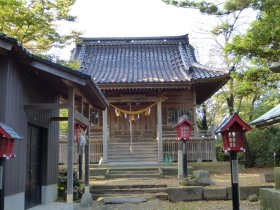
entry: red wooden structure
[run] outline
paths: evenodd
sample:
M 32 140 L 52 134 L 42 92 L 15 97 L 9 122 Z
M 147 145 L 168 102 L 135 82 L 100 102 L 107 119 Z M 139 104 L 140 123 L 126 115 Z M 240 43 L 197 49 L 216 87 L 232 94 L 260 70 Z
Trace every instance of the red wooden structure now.
M 0 122 L 0 158 L 7 158 L 5 159 L 14 158 L 15 156 L 14 152 L 13 154 L 15 140 L 21 140 L 23 139 L 22 135 L 15 131 L 13 127 L 11 125 L 4 123 Z
M 218 128 L 215 132 L 216 133 L 221 133 L 223 141 L 223 151 L 225 152 L 229 152 L 233 151 L 238 152 L 245 152 L 244 141 L 244 132 L 252 130 L 251 129 L 251 127 L 247 124 L 239 117 L 237 113 L 234 113 L 232 116 L 224 120 L 223 122 Z
M 177 134 L 177 140 L 181 141 L 185 141 L 190 140 L 191 129 L 194 125 L 193 123 L 189 121 L 187 116 L 185 115 L 183 115 L 180 119 L 176 126 Z

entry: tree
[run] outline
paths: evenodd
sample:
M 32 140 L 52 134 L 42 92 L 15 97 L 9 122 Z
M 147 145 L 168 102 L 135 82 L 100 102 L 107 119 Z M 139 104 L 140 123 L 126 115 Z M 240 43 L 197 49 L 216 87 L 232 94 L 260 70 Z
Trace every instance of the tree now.
M 233 112 L 238 112 L 249 121 L 253 120 L 255 107 L 261 103 L 263 97 L 268 95 L 277 87 L 277 83 L 279 76 L 271 74 L 268 67 L 271 62 L 279 59 L 279 55 L 280 51 L 279 47 L 280 33 L 279 20 L 280 2 L 277 0 L 227 0 L 222 4 L 216 4 L 211 2 L 201 1 L 200 2 L 189 0 L 178 1 L 170 0 L 162 0 L 165 2 L 176 6 L 188 8 L 194 8 L 199 9 L 201 13 L 214 16 L 220 20 L 220 24 L 217 25 L 210 31 L 222 53 L 226 66 L 229 68 L 233 67 L 230 76 L 230 80 L 226 86 L 216 94 L 215 99 L 221 102 L 220 106 L 223 107 L 223 101 L 226 101 L 229 114 L 233 114 Z M 238 33 L 238 21 L 242 12 L 249 8 L 258 12 L 258 19 L 253 22 L 251 27 L 245 35 Z M 246 153 L 246 160 L 252 160 L 249 146 Z M 253 161 L 249 161 L 248 166 L 252 166 Z M 223 38 L 221 43 L 221 37 Z
M 280 24 L 279 26 L 280 18 L 280 1 L 276 0 L 263 0 L 258 3 L 253 5 L 259 12 L 258 18 L 252 23 L 248 31 L 243 35 L 239 35 L 233 38 L 233 42 L 229 44 L 226 48 L 227 51 L 234 54 L 236 56 L 252 58 L 257 58 L 264 59 L 268 65 L 276 61 L 280 58 Z
M 57 32 L 57 27 L 60 22 L 75 22 L 75 17 L 69 14 L 70 9 L 76 0 L 0 0 L 0 33 L 3 33 L 18 40 L 27 49 L 36 54 L 44 53 L 53 47 L 62 48 L 75 40 L 81 33 L 73 30 L 69 35 L 63 35 Z

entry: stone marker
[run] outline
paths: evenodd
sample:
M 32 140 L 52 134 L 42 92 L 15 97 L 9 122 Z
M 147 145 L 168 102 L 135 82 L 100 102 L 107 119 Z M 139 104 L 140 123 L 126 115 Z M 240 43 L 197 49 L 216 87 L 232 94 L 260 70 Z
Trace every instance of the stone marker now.
M 280 167 L 274 167 L 274 173 L 275 185 L 275 189 L 279 189 L 280 191 Z
M 264 182 L 274 182 L 275 181 L 274 176 L 274 174 L 272 173 L 262 173 L 264 174 L 260 174 L 260 180 Z
M 180 185 L 187 186 L 206 186 L 213 185 L 214 183 L 210 177 L 209 172 L 205 170 L 194 170 L 192 176 L 187 178 L 180 182 Z
M 252 194 L 248 196 L 248 200 L 251 202 L 254 202 L 258 201 L 258 196 L 256 194 Z
M 80 203 L 82 207 L 88 207 L 92 206 L 93 202 L 92 195 L 91 193 L 83 193 L 81 200 L 81 203 Z

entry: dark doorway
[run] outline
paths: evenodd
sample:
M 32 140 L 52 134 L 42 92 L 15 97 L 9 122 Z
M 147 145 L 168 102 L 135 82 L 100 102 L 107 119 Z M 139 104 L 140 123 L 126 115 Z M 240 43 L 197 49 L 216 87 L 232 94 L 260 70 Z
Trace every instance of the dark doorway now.
M 26 209 L 30 208 L 39 204 L 41 204 L 41 184 L 42 180 L 41 171 L 42 160 L 41 151 L 42 151 L 43 129 L 39 127 L 31 125 L 29 125 L 28 128 L 27 150 L 27 158 L 26 177 L 26 181 L 25 202 L 25 209 Z

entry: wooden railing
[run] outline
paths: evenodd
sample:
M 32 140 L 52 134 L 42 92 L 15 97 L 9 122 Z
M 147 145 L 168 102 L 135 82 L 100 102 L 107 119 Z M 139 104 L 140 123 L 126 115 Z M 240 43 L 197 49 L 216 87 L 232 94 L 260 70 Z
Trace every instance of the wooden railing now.
M 187 155 L 188 161 L 215 161 L 216 159 L 215 139 L 213 131 L 209 130 L 197 130 L 199 131 L 195 131 L 191 132 L 191 140 L 187 142 Z M 172 162 L 177 162 L 177 153 L 178 149 L 177 136 L 175 130 L 163 130 L 163 150 L 164 160 L 169 159 L 169 161 L 171 157 Z
M 188 149 L 187 153 L 188 161 L 212 161 L 216 160 L 215 139 L 212 131 L 206 131 L 201 130 L 194 132 L 192 132 L 191 139 L 192 140 L 187 142 L 187 149 Z M 177 162 L 177 153 L 178 149 L 177 140 L 177 136 L 175 131 L 163 131 L 163 152 L 164 160 L 167 158 L 173 162 Z M 103 154 L 103 144 L 99 136 L 99 140 L 90 140 L 90 164 L 98 163 L 100 158 Z M 60 140 L 59 153 L 59 164 L 67 164 L 67 141 L 64 139 Z M 75 142 L 74 151 L 74 163 L 77 164 L 78 160 L 77 144 Z
M 89 156 L 90 164 L 98 163 L 100 159 L 101 156 L 103 156 L 103 144 L 100 140 L 100 142 L 90 142 L 89 152 Z M 67 164 L 67 141 L 63 141 L 60 141 L 59 148 L 59 164 L 63 165 Z M 74 143 L 74 164 L 77 164 L 78 162 L 78 152 L 77 143 Z

